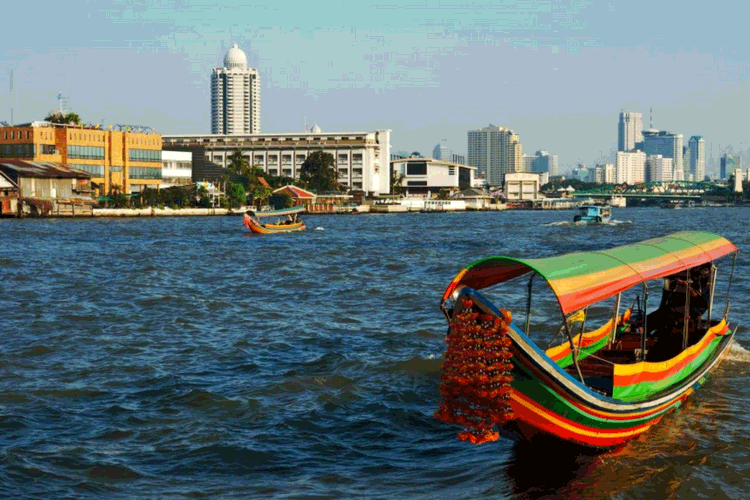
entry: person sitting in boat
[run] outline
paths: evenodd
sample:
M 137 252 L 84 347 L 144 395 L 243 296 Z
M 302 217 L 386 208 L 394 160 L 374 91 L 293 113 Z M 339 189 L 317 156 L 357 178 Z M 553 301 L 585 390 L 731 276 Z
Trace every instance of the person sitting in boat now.
M 285 223 L 286 225 L 290 225 L 294 223 L 294 219 L 293 219 L 292 215 L 288 214 L 286 217 Z

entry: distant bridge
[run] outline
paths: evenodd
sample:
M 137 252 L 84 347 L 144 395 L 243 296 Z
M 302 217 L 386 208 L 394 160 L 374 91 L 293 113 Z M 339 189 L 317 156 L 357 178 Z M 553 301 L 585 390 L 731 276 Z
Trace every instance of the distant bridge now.
M 575 197 L 593 198 L 619 196 L 630 198 L 672 199 L 699 200 L 706 196 L 727 196 L 732 192 L 728 187 L 703 181 L 669 181 L 667 182 L 650 182 L 630 185 L 626 184 L 614 185 L 602 185 L 592 189 L 572 192 L 571 195 Z

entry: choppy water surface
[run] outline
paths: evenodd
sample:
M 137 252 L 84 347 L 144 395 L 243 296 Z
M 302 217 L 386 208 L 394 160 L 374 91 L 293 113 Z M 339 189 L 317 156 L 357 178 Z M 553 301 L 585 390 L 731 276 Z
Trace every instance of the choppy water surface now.
M 620 245 L 685 229 L 706 229 L 725 235 L 740 247 L 731 317 L 741 324 L 737 342 L 750 349 L 748 210 L 716 208 L 683 210 L 617 209 L 614 217 L 633 223 L 604 226 L 555 225 L 572 218 L 572 211 L 338 216 L 307 216 L 308 227 L 326 230 L 284 235 L 248 236 L 237 217 L 106 220 L 0 220 L 0 265 L 3 336 L 0 353 L 0 496 L 11 498 L 607 498 L 747 498 L 750 494 L 750 393 L 748 353 L 738 348 L 688 404 L 618 453 L 594 457 L 497 442 L 476 447 L 456 440 L 454 429 L 433 420 L 446 325 L 437 305 L 444 289 L 460 268 L 478 258 L 496 254 L 536 257 Z

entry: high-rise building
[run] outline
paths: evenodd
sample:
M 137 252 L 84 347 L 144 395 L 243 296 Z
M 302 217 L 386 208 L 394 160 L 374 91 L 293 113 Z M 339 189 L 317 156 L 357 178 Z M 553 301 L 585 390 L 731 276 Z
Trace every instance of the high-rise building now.
M 683 165 L 683 134 L 674 134 L 664 131 L 650 129 L 643 131 L 643 135 L 644 151 L 647 156 L 661 155 L 665 158 L 671 158 L 673 171 L 675 171 Z
M 615 175 L 617 184 L 621 184 L 626 183 L 630 185 L 645 182 L 645 171 L 646 153 L 639 151 L 635 152 L 617 152 L 616 158 Z
M 740 157 L 728 154 L 724 154 L 720 160 L 720 178 L 725 180 L 736 169 L 741 169 L 741 159 Z
M 537 150 L 533 159 L 532 168 L 531 172 L 540 173 L 548 172 L 550 176 L 556 176 L 558 173 L 558 159 L 557 155 L 550 155 L 547 151 Z
M 643 138 L 642 133 L 643 128 L 642 123 L 642 114 L 640 113 L 622 111 L 619 116 L 618 129 L 618 151 L 632 151 L 636 149 L 636 144 L 642 142 Z
M 690 171 L 695 181 L 703 181 L 705 176 L 705 141 L 703 137 L 699 136 L 692 136 L 689 141 L 690 159 Z
M 257 68 L 248 68 L 246 55 L 240 48 L 235 43 L 224 56 L 224 68 L 214 68 L 211 77 L 211 134 L 260 134 L 260 78 Z
M 504 127 L 498 127 L 491 124 L 483 129 L 468 131 L 468 165 L 477 167 L 480 173 L 483 173 L 491 186 L 499 186 L 503 184 L 505 173 L 521 172 L 523 168 L 522 156 L 522 147 L 519 136 L 511 130 Z
M 668 182 L 673 180 L 673 163 L 671 158 L 666 158 L 661 155 L 653 155 L 647 157 L 646 164 L 647 164 L 646 171 L 647 175 L 646 178 L 647 182 Z
M 437 160 L 451 161 L 452 157 L 452 153 L 451 149 L 446 146 L 443 142 L 439 142 L 433 149 L 432 157 Z
M 522 172 L 535 172 L 535 168 L 534 161 L 537 157 L 535 155 L 531 155 L 523 154 L 522 159 Z

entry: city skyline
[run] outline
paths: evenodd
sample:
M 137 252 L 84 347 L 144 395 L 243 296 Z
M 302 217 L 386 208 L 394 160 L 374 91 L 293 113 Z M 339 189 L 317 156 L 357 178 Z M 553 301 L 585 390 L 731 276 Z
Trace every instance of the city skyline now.
M 38 20 L 30 4 L 13 4 L 7 10 L 13 19 L 35 19 L 37 36 L 28 38 L 25 23 L 10 23 L 0 65 L 0 119 L 9 121 L 12 106 L 16 124 L 41 119 L 56 106 L 58 92 L 69 98 L 69 106 L 87 122 L 132 123 L 154 126 L 161 134 L 202 133 L 210 128 L 210 73 L 234 42 L 247 53 L 249 66 L 258 68 L 261 80 L 263 132 L 279 133 L 300 131 L 316 122 L 324 131 L 392 129 L 394 150 L 429 152 L 441 138 L 454 153 L 467 153 L 466 133 L 495 122 L 520 134 L 526 151 L 547 150 L 558 154 L 561 173 L 570 165 L 610 161 L 617 148 L 616 118 L 622 109 L 644 113 L 653 106 L 655 128 L 706 137 L 707 170 L 715 173 L 719 155 L 729 144 L 735 153 L 750 149 L 742 133 L 741 117 L 750 106 L 747 80 L 749 52 L 740 39 L 740 20 L 750 9 L 742 4 L 728 16 L 720 9 L 705 10 L 705 15 L 693 16 L 699 4 L 683 3 L 679 12 L 666 5 L 616 1 L 598 5 L 590 2 L 577 6 L 541 2 L 529 7 L 500 3 L 470 8 L 428 2 L 416 7 L 336 5 L 335 10 L 304 4 L 280 8 L 268 5 L 206 8 L 195 1 L 151 7 L 125 2 L 95 2 L 79 5 L 45 4 L 50 15 Z M 49 35 L 61 23 L 68 26 L 65 36 Z M 635 85 L 638 74 L 660 76 Z M 630 78 L 604 77 L 621 73 L 626 68 Z M 638 22 L 640 30 L 616 29 Z M 658 21 L 668 14 L 675 21 L 666 25 Z M 14 95 L 9 92 L 11 70 L 14 74 Z M 488 65 L 487 60 L 503 60 L 503 65 Z M 525 69 L 508 73 L 510 67 Z

